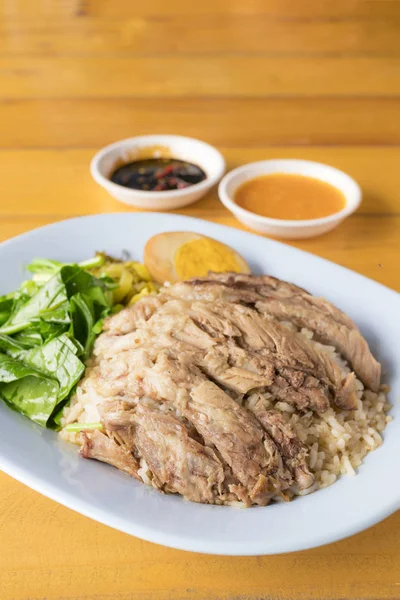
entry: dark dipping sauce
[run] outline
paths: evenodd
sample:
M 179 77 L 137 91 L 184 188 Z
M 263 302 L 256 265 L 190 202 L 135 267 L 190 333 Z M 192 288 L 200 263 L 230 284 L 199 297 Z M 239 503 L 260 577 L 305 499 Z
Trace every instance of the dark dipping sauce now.
M 198 183 L 206 179 L 206 174 L 199 166 L 178 159 L 168 158 L 156 158 L 135 161 L 126 164 L 116 169 L 112 174 L 110 178 L 112 182 L 125 187 L 146 191 L 164 191 L 182 189 Z

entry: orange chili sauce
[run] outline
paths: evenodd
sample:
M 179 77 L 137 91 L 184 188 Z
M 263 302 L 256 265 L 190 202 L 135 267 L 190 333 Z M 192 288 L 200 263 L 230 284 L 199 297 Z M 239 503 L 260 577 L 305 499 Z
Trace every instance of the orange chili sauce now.
M 338 189 L 330 184 L 314 178 L 295 174 L 273 173 L 274 174 L 263 175 L 247 181 L 238 188 L 234 198 L 237 205 L 253 213 L 270 218 L 289 220 L 303 220 L 320 218 L 337 213 L 344 208 L 346 201 L 344 194 Z

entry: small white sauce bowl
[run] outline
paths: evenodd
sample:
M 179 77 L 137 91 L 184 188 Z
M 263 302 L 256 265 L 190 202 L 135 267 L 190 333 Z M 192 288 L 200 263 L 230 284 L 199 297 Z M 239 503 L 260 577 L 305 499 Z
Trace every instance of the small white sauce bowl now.
M 142 209 L 162 211 L 175 209 L 186 206 L 198 200 L 214 185 L 218 182 L 225 172 L 225 161 L 221 153 L 214 147 L 199 140 L 182 136 L 170 135 L 145 135 L 125 139 L 104 147 L 92 158 L 90 170 L 94 180 L 108 191 L 113 197 L 122 202 Z M 115 169 L 129 162 L 146 158 L 158 158 L 163 156 L 162 149 L 168 150 L 168 157 L 180 159 L 197 165 L 203 169 L 207 175 L 206 180 L 179 190 L 155 191 L 145 191 L 128 188 L 112 182 L 110 178 Z M 149 155 L 144 156 L 145 148 L 149 148 Z
M 227 173 L 220 182 L 218 190 L 220 199 L 225 206 L 232 212 L 239 221 L 251 229 L 261 233 L 277 237 L 289 239 L 307 238 L 317 236 L 335 228 L 347 217 L 357 209 L 360 204 L 362 195 L 360 187 L 350 176 L 339 170 L 330 166 L 315 162 L 295 159 L 273 159 L 246 164 Z M 321 180 L 334 186 L 343 193 L 346 201 L 344 208 L 336 213 L 322 218 L 303 220 L 289 220 L 277 219 L 261 216 L 247 210 L 237 205 L 234 199 L 238 187 L 245 182 L 256 177 L 273 173 L 285 173 L 306 176 Z M 264 202 L 268 202 L 267 197 Z

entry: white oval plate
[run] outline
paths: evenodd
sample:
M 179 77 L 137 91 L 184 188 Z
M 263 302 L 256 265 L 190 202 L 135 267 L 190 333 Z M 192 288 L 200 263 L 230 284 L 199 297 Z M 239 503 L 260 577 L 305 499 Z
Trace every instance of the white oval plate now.
M 381 285 L 325 260 L 274 241 L 208 222 L 176 215 L 120 213 L 77 218 L 40 228 L 0 245 L 0 262 L 2 266 L 1 294 L 15 289 L 23 277 L 23 266 L 36 257 L 46 257 L 66 261 L 77 261 L 90 257 L 97 250 L 105 250 L 111 254 L 120 255 L 123 249 L 129 250 L 134 258 L 141 259 L 143 246 L 149 237 L 162 231 L 189 230 L 208 235 L 232 246 L 248 260 L 254 272 L 267 273 L 292 281 L 318 295 L 324 295 L 353 317 L 369 341 L 373 352 L 383 364 L 386 380 L 391 386 L 394 421 L 386 427 L 384 444 L 369 455 L 355 477 L 343 477 L 332 486 L 288 503 L 247 510 L 194 504 L 172 495 L 163 495 L 106 465 L 80 458 L 75 447 L 60 441 L 55 433 L 42 429 L 0 402 L 0 469 L 41 493 L 93 519 L 143 539 L 179 549 L 225 555 L 255 555 L 281 553 L 310 548 L 340 539 L 369 527 L 400 508 L 400 420 L 398 400 L 400 393 L 400 372 L 397 366 L 400 355 L 400 295 Z

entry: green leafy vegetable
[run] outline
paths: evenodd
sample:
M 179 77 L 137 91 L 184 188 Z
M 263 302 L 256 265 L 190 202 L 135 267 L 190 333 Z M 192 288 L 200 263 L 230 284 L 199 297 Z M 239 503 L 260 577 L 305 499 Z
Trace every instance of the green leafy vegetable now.
M 9 336 L 0 333 L 0 352 L 6 353 L 9 356 L 16 359 L 20 358 L 24 355 L 26 351 L 25 347 L 21 343 Z
M 71 322 L 69 301 L 66 301 L 56 308 L 51 308 L 40 312 L 40 319 L 45 322 L 55 324 L 53 323 L 69 325 Z
M 4 296 L 0 298 L 0 326 L 8 320 L 11 314 L 14 303 L 14 301 L 12 297 L 10 297 Z
M 35 274 L 40 273 L 53 274 L 60 269 L 64 264 L 58 261 L 40 258 L 36 258 L 27 266 L 27 270 Z
M 23 414 L 35 422 L 44 427 L 46 426 L 49 418 L 57 403 L 57 386 L 56 382 L 35 376 L 27 376 L 22 379 L 11 382 L 0 389 L 0 396 L 15 410 Z
M 45 426 L 58 401 L 59 387 L 58 382 L 45 376 L 39 371 L 14 358 L 8 356 L 4 354 L 0 354 L 0 397 L 15 409 L 39 424 Z
M 28 327 L 33 318 L 40 316 L 40 312 L 52 307 L 55 308 L 57 307 L 68 299 L 64 282 L 60 271 L 55 275 L 31 297 L 15 312 L 11 315 L 7 322 L 0 328 L 0 332 L 7 334 L 12 334 L 22 330 Z
M 47 324 L 43 324 L 40 320 L 37 322 L 32 324 L 26 329 L 14 335 L 14 339 L 17 341 L 27 349 L 37 346 L 41 345 L 48 336 L 52 335 L 53 337 L 63 332 L 65 327 L 60 328 L 52 326 Z M 45 338 L 42 336 L 41 332 L 42 328 L 44 330 Z
M 16 410 L 42 425 L 53 426 L 59 425 L 62 409 L 69 398 L 84 371 L 84 361 L 91 353 L 95 338 L 101 331 L 104 318 L 111 312 L 112 292 L 116 284 L 110 277 L 96 278 L 85 269 L 101 266 L 106 259 L 102 255 L 78 265 L 43 259 L 35 259 L 28 268 L 34 275 L 34 280 L 25 281 L 16 292 L 0 298 L 0 397 Z
M 72 318 L 73 318 L 73 330 L 75 338 L 79 341 L 83 348 L 83 356 L 88 357 L 92 349 L 95 337 L 95 333 L 93 332 L 94 320 L 93 312 L 90 306 L 85 301 L 83 294 L 78 293 L 73 296 L 70 302 Z
M 25 351 L 21 345 L 4 335 L 0 336 L 0 348 L 9 354 L 0 354 L 0 396 L 17 410 L 42 425 L 46 425 L 57 405 L 67 397 L 82 375 L 84 370 L 84 363 L 77 357 L 78 347 L 65 333 L 57 338 L 51 340 L 40 346 L 29 351 Z
M 58 398 L 59 403 L 64 399 L 79 380 L 84 370 L 84 365 L 80 359 L 76 356 L 78 348 L 66 333 L 45 343 L 41 347 L 34 348 L 27 353 L 24 358 L 25 363 L 35 368 L 39 371 L 57 380 L 59 385 Z

